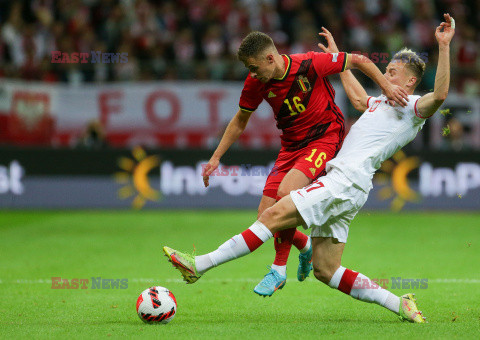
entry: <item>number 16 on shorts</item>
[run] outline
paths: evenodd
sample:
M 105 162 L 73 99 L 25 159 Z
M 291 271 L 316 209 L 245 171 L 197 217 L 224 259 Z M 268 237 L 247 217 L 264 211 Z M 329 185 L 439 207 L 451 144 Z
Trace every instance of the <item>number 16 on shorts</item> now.
M 309 156 L 304 159 L 310 162 L 313 162 L 316 168 L 320 168 L 325 160 L 327 156 L 325 152 L 321 152 L 317 153 L 317 149 L 315 148 L 314 148 Z

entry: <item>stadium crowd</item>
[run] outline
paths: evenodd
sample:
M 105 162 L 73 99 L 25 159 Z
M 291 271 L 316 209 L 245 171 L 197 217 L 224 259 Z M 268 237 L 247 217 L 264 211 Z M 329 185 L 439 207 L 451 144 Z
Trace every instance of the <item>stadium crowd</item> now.
M 20 0 L 0 2 L 0 77 L 53 82 L 97 82 L 164 79 L 231 80 L 243 80 L 247 73 L 242 64 L 237 61 L 235 55 L 242 38 L 251 30 L 260 30 L 271 35 L 282 53 L 294 53 L 317 49 L 318 33 L 323 25 L 331 31 L 342 50 L 366 53 L 388 53 L 388 57 L 403 46 L 409 46 L 430 59 L 436 60 L 436 44 L 432 30 L 439 22 L 442 13 L 449 12 L 457 19 L 457 37 L 453 45 L 453 81 L 459 91 L 475 95 L 479 92 L 479 49 L 480 0 L 325 0 L 321 1 L 307 0 L 178 0 L 174 1 L 118 0 Z M 95 52 L 128 53 L 128 63 L 52 63 L 52 51 L 87 53 Z M 423 89 L 432 89 L 434 80 L 434 68 L 428 68 L 423 84 Z

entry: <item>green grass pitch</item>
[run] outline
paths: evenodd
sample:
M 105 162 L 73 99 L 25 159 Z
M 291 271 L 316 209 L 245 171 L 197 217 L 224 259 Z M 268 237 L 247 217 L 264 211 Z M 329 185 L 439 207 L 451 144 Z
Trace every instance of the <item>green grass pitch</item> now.
M 289 261 L 287 286 L 270 298 L 261 298 L 253 293 L 253 288 L 267 271 L 266 267 L 273 259 L 273 244 L 271 240 L 254 253 L 210 271 L 194 285 L 186 285 L 180 279 L 180 275 L 166 260 L 161 249 L 165 245 L 189 252 L 195 246 L 199 254 L 214 250 L 227 239 L 248 227 L 255 220 L 255 211 L 105 211 L 32 212 L 18 211 L 2 211 L 0 215 L 0 338 L 55 338 L 66 337 L 89 338 L 110 337 L 180 339 L 216 338 L 221 339 L 270 339 L 317 338 L 325 336 L 389 338 L 411 336 L 422 338 L 477 338 L 480 333 L 480 214 L 454 213 L 377 213 L 361 212 L 353 222 L 343 259 L 343 266 L 359 271 L 372 278 L 428 278 L 428 289 L 415 289 L 419 304 L 430 324 L 418 325 L 400 322 L 394 314 L 378 306 L 357 301 L 316 281 L 312 276 L 302 283 L 296 281 L 298 250 L 292 249 Z M 135 305 L 139 292 L 153 285 L 165 286 L 175 294 L 178 304 L 177 314 L 169 325 L 146 325 L 136 316 Z M 91 282 L 88 289 L 52 289 L 51 277 L 82 278 L 128 279 L 128 289 L 91 289 Z M 394 293 L 401 295 L 410 290 L 394 289 Z

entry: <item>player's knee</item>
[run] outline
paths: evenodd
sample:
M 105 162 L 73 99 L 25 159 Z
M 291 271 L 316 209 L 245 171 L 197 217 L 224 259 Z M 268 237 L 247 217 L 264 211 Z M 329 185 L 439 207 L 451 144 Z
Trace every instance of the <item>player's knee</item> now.
M 266 225 L 271 226 L 278 224 L 276 222 L 281 219 L 282 213 L 281 208 L 280 210 L 277 206 L 273 206 L 264 210 L 260 217 L 258 218 L 260 222 L 261 222 Z M 280 230 L 271 230 L 273 234 L 274 233 Z
M 270 207 L 266 209 L 265 209 L 261 215 L 259 216 L 259 220 L 263 223 L 273 222 L 278 215 L 278 213 L 276 207 Z

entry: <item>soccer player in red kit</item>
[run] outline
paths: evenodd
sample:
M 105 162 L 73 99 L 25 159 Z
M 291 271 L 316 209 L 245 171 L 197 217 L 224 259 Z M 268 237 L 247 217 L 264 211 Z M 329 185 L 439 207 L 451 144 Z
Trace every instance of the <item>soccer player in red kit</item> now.
M 378 84 L 389 98 L 399 102 L 408 95 L 403 89 L 387 84 L 378 68 L 367 58 L 342 52 L 333 54 L 312 52 L 290 55 L 280 55 L 270 37 L 262 32 L 252 32 L 244 38 L 238 51 L 238 57 L 250 71 L 245 81 L 239 104 L 240 109 L 230 122 L 218 146 L 204 170 L 203 177 L 205 186 L 209 185 L 209 177 L 218 166 L 222 156 L 244 131 L 251 115 L 265 99 L 273 109 L 278 128 L 282 130 L 281 141 L 282 146 L 272 171 L 267 179 L 258 210 L 258 216 L 291 191 L 301 188 L 309 184 L 323 173 L 327 162 L 333 158 L 340 149 L 345 133 L 343 114 L 334 102 L 335 92 L 327 77 L 332 74 L 343 72 L 346 68 L 358 68 Z M 286 282 L 286 264 L 292 243 L 300 250 L 297 278 L 302 281 L 308 276 L 311 270 L 312 247 L 310 238 L 295 228 L 291 228 L 275 234 L 274 246 L 276 251 L 275 259 L 270 271 L 253 291 L 262 296 L 270 296 L 278 289 L 283 288 Z

